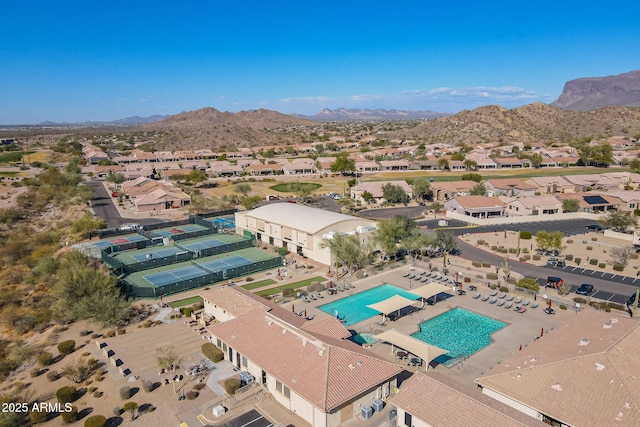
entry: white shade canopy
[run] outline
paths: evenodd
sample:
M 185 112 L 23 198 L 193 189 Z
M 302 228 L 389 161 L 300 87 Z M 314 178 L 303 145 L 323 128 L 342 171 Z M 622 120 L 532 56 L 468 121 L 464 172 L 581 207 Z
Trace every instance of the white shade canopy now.
M 416 303 L 416 301 L 409 299 L 399 295 L 394 295 L 394 296 L 374 304 L 367 305 L 367 307 L 377 311 L 385 315 L 401 309 L 408 306 Z M 417 294 L 415 299 L 419 298 Z
M 374 335 L 374 338 L 388 342 L 406 351 L 419 357 L 428 363 L 439 356 L 448 353 L 449 351 L 429 344 L 410 336 L 403 334 L 395 329 L 390 329 L 390 330 Z

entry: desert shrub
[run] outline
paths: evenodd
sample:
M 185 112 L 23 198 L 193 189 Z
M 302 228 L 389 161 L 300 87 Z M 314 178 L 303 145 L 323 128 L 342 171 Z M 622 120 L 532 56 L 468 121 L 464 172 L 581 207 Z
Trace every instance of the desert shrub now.
M 533 260 L 535 261 L 539 261 L 541 258 L 541 256 L 537 254 L 534 254 L 533 256 Z
M 117 335 L 124 335 L 126 333 L 126 329 L 124 328 L 119 328 L 121 329 L 117 329 Z
M 65 355 L 71 354 L 75 349 L 75 341 L 73 340 L 68 340 L 61 342 L 57 347 L 60 354 L 64 356 Z
M 498 249 L 499 249 L 497 245 L 493 245 L 489 248 L 493 251 L 498 251 Z
M 206 343 L 202 345 L 201 350 L 205 357 L 216 363 L 222 361 L 224 358 L 224 353 L 218 347 L 211 343 Z
M 199 393 L 197 391 L 191 390 L 186 394 L 186 398 L 189 400 L 193 400 L 198 397 Z
M 495 284 L 491 284 L 489 285 L 490 289 L 494 290 L 497 289 L 497 285 Z
M 598 263 L 598 259 L 593 258 L 589 260 L 589 264 L 592 265 L 597 265 Z
M 142 326 L 145 328 L 148 328 L 152 326 L 153 322 L 151 319 L 149 319 L 145 321 Z
M 143 381 L 143 383 L 142 387 L 144 391 L 148 393 L 152 391 L 153 391 L 153 382 L 149 381 Z
M 559 307 L 561 310 L 567 310 L 567 306 L 563 304 L 560 304 Z
M 72 406 L 70 411 L 64 411 L 60 413 L 61 418 L 64 423 L 72 423 L 76 421 L 78 416 L 78 410 L 76 406 Z
M 224 381 L 224 388 L 227 394 L 232 395 L 240 388 L 241 384 L 241 382 L 239 378 L 229 378 Z
M 525 254 L 527 255 L 524 255 L 525 260 L 527 260 L 527 261 L 531 259 L 531 255 L 529 254 Z
M 101 415 L 96 415 L 90 417 L 86 419 L 84 423 L 84 427 L 103 427 L 105 426 L 107 421 L 106 417 L 105 417 Z
M 573 259 L 573 255 L 571 254 L 567 254 L 565 257 L 566 260 L 568 261 L 572 261 Z
M 591 241 L 598 241 L 598 238 L 597 237 L 593 237 L 592 236 Z
M 119 416 L 123 414 L 123 409 L 119 407 L 114 407 L 113 410 L 113 415 L 115 416 Z
M 492 266 L 490 265 L 492 264 L 483 262 L 482 265 L 483 268 L 488 268 Z
M 32 411 L 33 412 L 29 412 L 29 418 L 33 424 L 38 424 L 47 421 L 48 416 L 48 412 Z
M 181 313 L 186 317 L 190 317 L 193 312 L 193 308 L 191 307 L 184 307 L 180 309 Z
M 35 368 L 30 371 L 30 377 L 33 378 L 37 377 L 38 376 L 43 372 L 36 368 Z
M 515 254 L 517 252 L 517 248 L 508 248 L 508 252 L 511 254 Z
M 282 291 L 283 297 L 292 297 L 290 296 L 294 295 L 294 289 L 288 288 L 287 288 Z
M 64 386 L 56 391 L 56 396 L 57 400 L 61 403 L 69 403 L 73 401 L 77 392 L 76 387 L 72 386 Z
M 485 245 L 486 241 L 483 239 L 478 239 L 477 242 L 478 245 Z
M 574 240 L 572 239 L 567 239 L 566 243 L 569 244 L 575 243 L 574 242 Z
M 629 258 L 633 260 L 638 260 L 640 257 L 640 255 L 638 253 L 635 253 L 631 254 Z
M 498 275 L 495 273 L 486 273 L 486 278 L 490 280 L 496 280 L 498 279 Z
M 509 292 L 509 288 L 506 286 L 501 286 L 499 290 L 501 291 L 499 292 Z
M 48 352 L 45 351 L 40 353 L 37 358 L 37 361 L 40 366 L 47 366 L 51 364 L 53 357 L 52 353 Z
M 194 304 L 193 305 L 194 310 L 202 310 L 204 307 L 204 303 L 203 301 L 199 301 Z
M 535 279 L 531 278 L 523 278 L 516 283 L 516 286 L 520 288 L 527 289 L 534 291 L 538 291 L 539 289 L 539 285 L 537 281 Z
M 163 322 L 161 320 L 157 320 L 155 321 L 154 322 L 154 326 L 158 326 L 162 324 Z
M 608 305 L 611 309 L 614 309 L 627 312 L 627 309 L 625 305 L 611 302 L 609 302 Z
M 620 264 L 614 264 L 613 267 L 614 270 L 617 271 L 623 271 L 624 269 L 624 265 Z
M 91 332 L 92 331 L 86 330 L 81 330 L 79 333 L 79 334 L 81 337 L 88 336 Z
M 92 339 L 97 339 L 101 337 L 103 335 L 99 333 L 92 333 L 91 336 Z
M 527 248 L 523 248 L 522 251 L 523 253 L 527 254 L 529 253 L 529 249 Z
M 586 246 L 585 250 L 586 249 L 588 251 L 592 251 L 593 249 L 593 247 L 591 246 Z
M 119 394 L 121 398 L 121 399 L 126 400 L 132 397 L 132 390 L 131 388 L 127 386 L 124 386 L 119 389 Z
M 529 231 L 521 231 L 520 234 L 520 239 L 525 240 L 530 240 L 532 237 L 532 233 Z
M 580 265 L 582 260 L 580 257 L 576 257 L 574 261 L 577 264 L 575 265 Z
M 584 298 L 580 297 L 576 297 L 572 299 L 575 303 L 584 304 L 588 301 Z
M 598 267 L 602 269 L 606 267 L 606 264 L 604 263 L 600 263 L 599 262 Z
M 106 332 L 105 336 L 109 338 L 112 337 L 114 337 L 116 334 L 115 330 L 110 330 Z
M 505 254 L 509 252 L 509 249 L 505 248 L 501 248 L 500 251 L 500 253 L 504 253 Z
M 46 377 L 49 382 L 52 382 L 57 380 L 60 376 L 58 372 L 59 371 L 52 370 L 50 371 L 48 371 Z
M 95 398 L 99 398 L 104 394 L 100 391 L 95 391 L 93 394 L 93 395 Z
M 526 260 L 527 259 L 523 256 L 521 256 L 520 258 L 519 256 L 519 261 L 521 262 L 525 262 Z
M 477 268 L 481 267 L 481 263 L 476 261 L 473 261 L 472 264 L 472 266 Z

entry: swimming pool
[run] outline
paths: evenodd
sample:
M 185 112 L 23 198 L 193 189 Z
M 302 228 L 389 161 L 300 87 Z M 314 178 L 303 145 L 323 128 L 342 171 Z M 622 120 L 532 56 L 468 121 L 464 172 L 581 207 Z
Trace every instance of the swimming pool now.
M 485 347 L 491 343 L 491 334 L 505 327 L 507 324 L 461 308 L 456 308 L 420 324 L 420 331 L 411 335 L 415 338 L 449 351 L 449 353 L 434 360 L 447 366 L 451 366 L 463 357 L 467 357 Z
M 357 333 L 359 334 L 352 335 L 351 340 L 357 344 L 362 345 L 360 346 L 364 345 L 373 344 L 379 340 L 375 339 L 372 334 L 366 333 Z
M 380 314 L 378 311 L 371 309 L 365 306 L 385 300 L 395 295 L 399 295 L 409 299 L 416 300 L 419 296 L 403 289 L 389 284 L 385 284 L 375 288 L 364 291 L 318 307 L 321 310 L 334 316 L 338 315 L 342 319 L 344 319 L 344 325 L 349 326 Z

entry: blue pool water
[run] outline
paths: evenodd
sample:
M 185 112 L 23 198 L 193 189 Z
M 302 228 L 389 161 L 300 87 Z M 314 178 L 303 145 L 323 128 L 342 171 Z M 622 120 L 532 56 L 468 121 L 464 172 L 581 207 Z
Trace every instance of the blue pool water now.
M 379 315 L 378 311 L 371 309 L 365 306 L 385 300 L 397 294 L 409 299 L 416 300 L 419 296 L 403 289 L 389 284 L 385 284 L 380 286 L 318 307 L 321 310 L 334 316 L 338 313 L 338 317 L 344 320 L 344 325 L 349 326 L 365 320 L 374 316 Z
M 372 334 L 360 333 L 358 334 L 352 335 L 351 340 L 359 345 L 372 344 L 378 341 L 376 338 L 374 338 Z
M 459 308 L 456 308 L 420 324 L 420 331 L 412 335 L 413 337 L 430 344 L 449 351 L 450 352 L 435 359 L 446 366 L 450 366 L 462 358 L 467 357 L 485 347 L 491 343 L 491 334 L 505 327 L 505 323 Z

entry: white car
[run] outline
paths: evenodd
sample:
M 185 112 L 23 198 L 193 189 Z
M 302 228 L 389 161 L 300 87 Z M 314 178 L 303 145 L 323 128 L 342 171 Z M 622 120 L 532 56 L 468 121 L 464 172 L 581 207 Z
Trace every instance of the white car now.
M 119 228 L 124 231 L 130 231 L 137 230 L 142 228 L 139 224 L 135 223 L 123 223 Z

